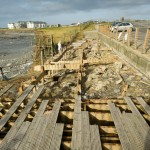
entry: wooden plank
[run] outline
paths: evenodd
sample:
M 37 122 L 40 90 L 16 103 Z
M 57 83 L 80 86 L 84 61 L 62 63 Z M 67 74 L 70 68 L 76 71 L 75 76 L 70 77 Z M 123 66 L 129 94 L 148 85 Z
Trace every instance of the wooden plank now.
M 10 84 L 8 85 L 1 90 L 0 91 L 0 97 L 8 91 L 13 85 L 14 84 Z
M 133 115 L 132 113 L 128 113 L 127 115 L 127 113 L 123 113 L 121 116 L 125 129 L 124 133 L 125 131 L 127 134 L 133 149 L 140 150 L 144 148 L 144 144 L 141 139 L 140 135 L 138 133 L 134 123 L 134 120 L 130 120 L 131 117 L 129 117 Z
M 56 101 L 52 111 L 50 119 L 49 119 L 45 130 L 43 136 L 43 138 L 40 144 L 39 150 L 47 150 L 51 147 L 50 146 L 52 139 L 56 123 L 60 109 L 61 103 L 62 102 Z
M 144 148 L 148 150 L 148 149 L 150 146 L 150 141 L 149 143 L 150 139 L 150 136 L 149 131 L 150 133 L 150 128 L 148 129 L 149 128 L 144 128 L 143 124 L 136 116 L 132 115 L 126 117 L 130 118 L 130 120 L 134 122 L 134 128 L 136 128 L 136 132 L 137 132 L 139 136 L 138 136 L 141 140 L 144 146 Z
M 34 86 L 32 85 L 30 85 L 22 94 L 11 107 L 7 113 L 1 118 L 0 123 L 0 131 L 2 129 L 7 122 L 17 109 L 24 100 L 28 95 L 30 93 Z
M 44 86 L 40 86 L 36 93 L 32 96 L 31 100 L 29 101 L 27 105 L 21 113 L 20 115 L 15 122 L 14 125 L 9 131 L 1 143 L 0 148 L 7 149 L 7 145 L 12 139 L 15 135 L 21 126 L 26 117 L 34 104 L 37 99 L 41 93 L 44 88 Z
M 28 129 L 30 125 L 30 122 L 26 121 L 27 122 L 24 122 L 20 128 L 17 133 L 10 142 L 8 146 L 7 145 L 8 148 L 6 149 L 17 150 L 19 145 L 20 145 L 21 142 L 24 137 L 24 136 Z
M 81 149 L 84 150 L 90 150 L 91 148 L 90 132 L 89 117 L 89 113 L 86 111 L 82 111 L 81 114 L 81 134 L 82 132 L 81 139 L 81 144 L 82 142 Z
M 146 103 L 142 97 L 138 97 L 136 98 L 138 101 L 142 106 L 147 114 L 150 115 L 150 108 L 148 104 Z
M 116 127 L 117 132 L 122 146 L 123 150 L 132 150 L 132 145 L 131 145 L 127 135 L 124 131 L 125 131 L 125 129 L 119 114 L 118 113 L 118 112 L 114 104 L 110 102 L 108 102 L 109 107 L 111 114 L 112 117 L 114 121 L 114 123 Z
M 102 144 L 100 138 L 99 128 L 98 125 L 90 125 L 90 130 L 91 144 L 91 150 L 102 150 Z
M 143 126 L 145 126 L 145 128 L 149 128 L 149 126 L 141 114 L 136 107 L 132 101 L 130 97 L 126 97 L 124 98 L 127 103 L 129 106 L 131 110 L 138 119 L 140 119 L 141 122 L 143 122 Z
M 48 100 L 46 100 L 42 101 L 42 102 L 37 112 L 37 113 L 33 119 L 33 120 L 26 134 L 19 147 L 19 149 L 28 149 L 29 146 L 31 141 L 32 141 L 34 134 L 36 131 L 39 123 L 43 114 L 48 103 Z
M 81 149 L 81 96 L 79 95 L 78 94 L 75 98 L 76 101 L 75 102 L 74 114 L 73 121 L 72 138 L 71 145 L 71 150 L 77 150 Z
M 57 123 L 55 127 L 54 135 L 51 143 L 50 148 L 49 150 L 60 150 L 60 149 L 62 138 L 63 133 L 64 125 L 63 123 Z
M 42 116 L 37 128 L 35 133 L 34 133 L 30 142 L 30 144 L 28 148 L 29 149 L 30 149 L 33 150 L 31 149 L 38 150 L 39 149 L 41 141 L 42 141 L 46 127 L 47 127 L 48 119 L 49 121 L 50 117 L 49 115 L 44 115 Z M 23 149 L 18 149 L 21 150 Z

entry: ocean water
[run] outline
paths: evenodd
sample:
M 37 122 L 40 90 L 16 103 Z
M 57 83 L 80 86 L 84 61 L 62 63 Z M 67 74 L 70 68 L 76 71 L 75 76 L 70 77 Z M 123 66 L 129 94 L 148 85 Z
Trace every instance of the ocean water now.
M 0 33 L 0 67 L 3 67 L 3 70 L 6 76 L 9 78 L 16 75 L 25 73 L 28 69 L 29 67 L 32 63 L 32 51 L 34 43 L 34 34 L 32 33 L 6 33 L 4 34 Z M 0 73 L 0 77 L 1 79 L 1 75 Z

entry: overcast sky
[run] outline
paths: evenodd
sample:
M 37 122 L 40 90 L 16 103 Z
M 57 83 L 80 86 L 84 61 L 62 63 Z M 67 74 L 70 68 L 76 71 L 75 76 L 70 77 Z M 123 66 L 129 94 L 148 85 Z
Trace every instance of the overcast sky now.
M 20 21 L 44 21 L 48 23 L 49 24 L 69 24 L 75 22 L 80 22 L 89 20 L 93 19 L 100 20 L 112 20 L 117 19 L 123 16 L 126 18 L 135 19 L 150 19 L 150 0 L 0 0 L 0 27 L 7 27 L 7 23 L 15 22 Z

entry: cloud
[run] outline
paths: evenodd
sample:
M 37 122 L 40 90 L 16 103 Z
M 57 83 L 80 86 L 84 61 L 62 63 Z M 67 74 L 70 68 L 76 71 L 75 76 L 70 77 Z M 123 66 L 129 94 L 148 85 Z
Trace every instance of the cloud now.
M 59 16 L 57 17 L 58 19 L 60 14 L 62 17 L 62 14 L 66 15 L 73 14 L 75 15 L 80 12 L 80 14 L 83 13 L 83 14 L 87 13 L 87 15 L 92 12 L 97 11 L 99 11 L 98 15 L 97 13 L 98 18 L 101 14 L 101 12 L 105 11 L 109 13 L 112 12 L 110 16 L 106 16 L 106 19 L 112 16 L 113 16 L 113 12 L 117 10 L 120 15 L 125 15 L 131 13 L 132 13 L 136 16 L 140 15 L 144 17 L 147 16 L 150 11 L 147 6 L 150 8 L 150 4 L 149 0 L 98 0 L 50 0 L 5 0 L 1 2 L 0 15 L 0 22 L 8 20 L 8 22 L 12 20 L 23 19 L 21 20 L 29 19 L 31 20 L 39 17 L 39 19 L 46 18 L 53 16 Z

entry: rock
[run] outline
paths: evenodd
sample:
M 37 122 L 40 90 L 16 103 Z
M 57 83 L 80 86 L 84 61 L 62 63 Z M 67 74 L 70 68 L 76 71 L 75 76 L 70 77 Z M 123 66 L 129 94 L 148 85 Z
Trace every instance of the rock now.
M 145 95 L 147 98 L 150 94 L 149 93 L 145 93 Z
M 116 80 L 116 84 L 120 84 L 123 80 L 121 79 L 117 81 Z
M 129 67 L 125 65 L 122 69 L 122 70 L 126 71 L 130 68 Z
M 123 66 L 122 62 L 118 62 L 118 61 L 114 63 L 116 70 L 116 72 L 120 72 L 118 71 L 121 70 Z
M 133 81 L 130 85 L 132 87 L 136 87 L 136 85 Z
M 120 89 L 116 89 L 115 88 L 114 93 L 120 93 Z

